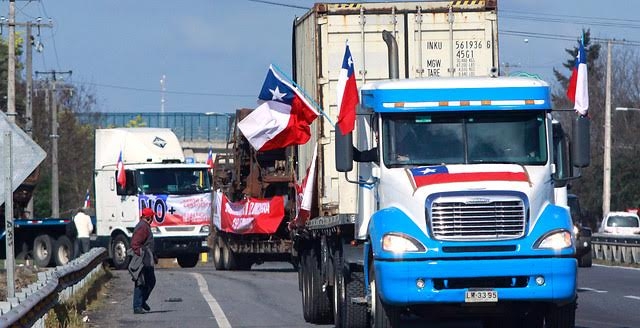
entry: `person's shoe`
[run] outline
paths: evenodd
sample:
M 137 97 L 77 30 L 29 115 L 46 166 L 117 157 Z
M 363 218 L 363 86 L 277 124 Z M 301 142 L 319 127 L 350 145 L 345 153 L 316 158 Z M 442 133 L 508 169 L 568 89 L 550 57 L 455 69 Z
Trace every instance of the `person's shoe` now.
M 144 309 L 146 311 L 150 311 L 151 309 L 149 305 L 146 302 L 142 304 L 142 309 Z
M 133 309 L 134 314 L 143 314 L 146 312 L 141 308 L 134 308 L 134 311 Z

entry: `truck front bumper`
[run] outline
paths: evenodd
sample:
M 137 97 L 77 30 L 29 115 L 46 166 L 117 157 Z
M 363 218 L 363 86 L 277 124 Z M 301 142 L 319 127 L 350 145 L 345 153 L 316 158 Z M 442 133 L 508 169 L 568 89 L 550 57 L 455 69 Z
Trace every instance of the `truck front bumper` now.
M 463 259 L 413 260 L 409 261 L 393 260 L 374 260 L 376 287 L 383 301 L 392 305 L 403 305 L 437 303 L 465 303 L 465 292 L 470 289 L 479 288 L 497 291 L 498 301 L 546 301 L 559 302 L 575 300 L 577 266 L 575 258 L 556 258 L 473 259 Z
M 197 254 L 209 251 L 207 236 L 199 236 L 197 237 L 154 237 L 155 254 L 161 258 L 170 258 L 186 254 Z

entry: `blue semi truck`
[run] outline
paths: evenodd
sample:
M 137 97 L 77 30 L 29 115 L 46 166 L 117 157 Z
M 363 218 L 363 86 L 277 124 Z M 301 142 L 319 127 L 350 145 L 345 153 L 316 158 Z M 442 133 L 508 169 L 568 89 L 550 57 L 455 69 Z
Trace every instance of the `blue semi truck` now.
M 457 74 L 462 64 L 486 65 L 467 60 L 468 55 L 489 52 L 492 32 L 473 34 L 474 18 L 480 14 L 490 30 L 494 1 L 468 3 L 456 9 L 454 3 L 413 3 L 410 9 L 402 3 L 315 7 L 313 12 L 296 23 L 294 41 L 304 43 L 312 22 L 319 26 L 314 45 L 295 45 L 294 79 L 315 97 L 331 117 L 338 114 L 331 91 L 335 91 L 335 83 L 325 65 L 310 65 L 310 60 L 325 63 L 324 57 L 344 51 L 344 43 L 335 40 L 348 36 L 355 64 L 363 62 L 366 56 L 368 66 L 355 69 L 370 75 L 383 66 L 389 70 L 385 79 L 373 74 L 360 87 L 360 101 L 355 132 L 344 137 L 323 119 L 312 125 L 312 142 L 297 148 L 298 174 L 303 177 L 315 142 L 319 144 L 317 177 L 311 218 L 292 230 L 305 320 L 314 323 L 334 323 L 336 327 L 401 327 L 409 315 L 433 319 L 465 316 L 481 319 L 485 327 L 573 327 L 575 322 L 577 261 L 574 230 L 565 197 L 568 180 L 579 177 L 579 169 L 589 164 L 589 119 L 576 116 L 571 134 L 554 119 L 549 84 L 536 78 L 502 77 L 495 68 L 479 74 Z M 418 51 L 410 44 L 421 37 L 402 29 L 429 11 L 437 22 L 440 14 L 440 27 L 452 34 L 434 37 L 452 55 L 441 76 L 416 76 L 414 56 Z M 380 59 L 376 36 L 386 42 L 389 56 L 388 65 Z M 367 14 L 387 16 L 366 16 L 366 24 L 350 25 L 348 16 L 362 17 Z M 475 48 L 470 52 L 454 52 L 455 45 Z M 398 25 L 389 32 L 381 32 L 387 21 Z M 331 41 L 333 28 L 349 35 L 336 34 Z M 456 18 L 469 28 L 453 25 Z M 332 45 L 339 45 L 340 51 L 332 51 Z M 488 57 L 497 66 L 497 57 Z

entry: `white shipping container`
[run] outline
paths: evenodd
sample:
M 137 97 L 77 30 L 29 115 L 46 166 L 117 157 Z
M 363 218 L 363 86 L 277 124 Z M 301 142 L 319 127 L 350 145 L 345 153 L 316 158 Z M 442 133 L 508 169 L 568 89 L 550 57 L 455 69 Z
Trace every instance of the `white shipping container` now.
M 337 120 L 336 87 L 347 41 L 354 61 L 358 89 L 366 82 L 389 78 L 388 49 L 382 37 L 382 30 L 392 32 L 398 45 L 399 64 L 399 78 L 423 78 L 437 76 L 487 76 L 498 71 L 498 47 L 496 1 L 466 0 L 464 1 L 402 2 L 344 4 L 318 3 L 308 12 L 294 22 L 294 53 L 293 78 L 322 108 L 334 124 Z M 335 170 L 334 149 L 335 129 L 325 118 L 319 117 L 312 126 L 312 139 L 298 149 L 298 176 L 305 176 L 305 168 L 309 166 L 315 143 L 319 143 L 317 187 L 319 215 L 351 214 L 356 212 L 357 192 L 355 184 L 347 182 L 344 175 Z M 357 180 L 358 174 L 354 171 L 349 174 L 350 180 Z

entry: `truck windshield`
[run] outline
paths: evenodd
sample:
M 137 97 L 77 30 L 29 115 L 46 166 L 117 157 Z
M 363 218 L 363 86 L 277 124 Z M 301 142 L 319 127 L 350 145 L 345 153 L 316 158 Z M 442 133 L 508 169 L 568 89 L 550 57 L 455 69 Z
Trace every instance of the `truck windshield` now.
M 545 112 L 517 111 L 492 111 L 494 112 L 389 114 L 383 116 L 383 161 L 387 167 L 452 164 L 499 163 L 512 163 L 526 165 L 544 165 L 547 161 L 547 151 L 545 117 Z
M 149 169 L 139 170 L 136 181 L 139 192 L 146 194 L 198 194 L 206 192 L 211 192 L 211 186 L 209 176 L 206 169 L 169 168 L 171 169 Z

